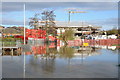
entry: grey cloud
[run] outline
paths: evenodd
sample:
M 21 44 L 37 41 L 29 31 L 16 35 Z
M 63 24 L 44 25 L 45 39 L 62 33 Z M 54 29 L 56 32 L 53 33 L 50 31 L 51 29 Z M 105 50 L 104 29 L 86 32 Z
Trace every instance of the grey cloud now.
M 101 10 L 117 10 L 117 6 L 118 7 L 116 2 L 26 2 L 25 5 L 26 3 L 26 10 L 32 11 L 35 10 L 39 10 L 45 8 L 53 8 L 57 9 L 62 8 L 67 8 L 71 7 L 78 8 L 85 10 L 98 10 L 96 11 Z M 19 3 L 21 2 L 3 2 L 3 5 L 2 3 L 3 9 L 2 7 L 3 12 L 7 12 L 18 11 L 22 11 L 23 9 L 23 5 L 24 3 L 23 2 Z
M 90 25 L 99 26 L 103 26 L 103 29 L 105 25 L 106 26 L 113 27 L 118 25 L 118 19 L 116 18 L 108 18 L 110 19 L 103 20 L 99 20 L 91 21 L 83 22 L 83 23 L 80 21 L 73 21 L 69 23 L 69 26 L 86 26 Z M 23 21 L 7 20 L 3 20 L 3 25 L 23 25 Z M 60 21 L 59 21 L 55 23 L 57 24 L 55 25 L 60 26 L 68 26 L 68 22 Z M 26 21 L 26 25 L 28 25 L 28 21 Z
M 23 21 L 19 21 L 12 19 L 13 20 L 7 19 L 2 19 L 2 25 L 23 25 L 24 22 Z
M 110 19 L 103 20 L 99 20 L 89 21 L 90 24 L 94 24 L 99 26 L 103 26 L 103 30 L 104 28 L 107 29 L 112 29 L 114 27 L 118 27 L 118 18 L 108 18 Z M 104 27 L 106 26 L 110 27 L 108 28 Z
M 6 12 L 19 11 L 23 11 L 23 3 L 13 2 L 3 2 L 2 5 L 2 12 Z
M 11 20 L 7 19 L 3 19 L 2 21 L 3 23 L 1 24 L 6 25 L 23 25 L 24 22 L 22 21 Z M 69 23 L 70 26 L 81 26 L 82 24 L 82 22 L 78 21 L 73 21 Z M 57 21 L 56 24 L 58 26 L 68 26 L 68 23 L 67 21 Z M 29 21 L 26 21 L 26 25 L 28 26 L 29 25 Z M 87 23 L 83 23 L 84 26 L 89 24 Z

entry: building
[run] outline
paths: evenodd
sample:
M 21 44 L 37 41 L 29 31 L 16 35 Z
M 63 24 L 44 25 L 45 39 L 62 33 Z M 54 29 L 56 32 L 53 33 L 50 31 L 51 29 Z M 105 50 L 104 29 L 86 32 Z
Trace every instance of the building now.
M 56 27 L 57 31 L 57 34 L 60 35 L 62 31 L 63 34 L 67 28 L 68 29 L 73 28 L 71 29 L 75 31 L 75 36 L 80 36 L 86 34 L 95 34 L 100 32 L 100 28 L 102 27 L 94 26 L 74 26 L 66 27 L 58 26 L 60 27 Z

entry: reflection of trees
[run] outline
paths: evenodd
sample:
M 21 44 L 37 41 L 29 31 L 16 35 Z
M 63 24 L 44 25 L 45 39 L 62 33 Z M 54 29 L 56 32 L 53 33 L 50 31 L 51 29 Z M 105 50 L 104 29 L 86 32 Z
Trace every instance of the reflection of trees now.
M 57 51 L 58 50 L 54 48 L 50 48 L 46 50 L 46 54 L 42 55 L 43 58 L 48 59 L 55 59 L 56 57 Z
M 55 60 L 53 59 L 46 60 L 42 59 L 41 62 L 41 64 L 40 64 L 43 71 L 45 72 L 49 72 L 50 73 L 54 72 L 55 68 Z
M 56 48 L 49 48 L 47 45 L 46 47 L 46 54 L 42 55 L 43 58 L 48 59 L 55 59 L 56 57 L 57 52 L 58 53 Z
M 49 48 L 49 46 L 50 45 L 46 44 L 46 54 L 42 55 L 42 58 L 45 58 L 43 59 L 41 59 L 41 67 L 43 71 L 51 73 L 56 69 L 54 69 L 55 67 L 55 62 L 56 54 L 58 53 L 56 47 L 54 48 Z
M 69 58 L 69 59 L 74 57 L 74 48 L 68 47 L 69 46 L 64 46 L 60 48 L 59 54 L 61 58 Z
M 39 59 L 33 59 L 35 58 L 31 57 L 29 62 L 29 66 L 35 70 L 35 71 L 39 72 L 39 70 L 42 70 L 42 72 L 49 73 L 50 73 L 54 72 L 55 68 L 55 60 L 53 59 L 41 59 L 40 61 L 36 61 Z
M 42 55 L 42 58 L 45 58 L 43 59 L 41 59 L 41 67 L 43 71 L 49 73 L 47 72 L 52 73 L 55 69 L 54 70 L 55 66 L 55 62 L 56 54 L 58 53 L 56 47 L 54 48 L 49 48 L 49 46 L 50 45 L 46 44 L 46 54 Z

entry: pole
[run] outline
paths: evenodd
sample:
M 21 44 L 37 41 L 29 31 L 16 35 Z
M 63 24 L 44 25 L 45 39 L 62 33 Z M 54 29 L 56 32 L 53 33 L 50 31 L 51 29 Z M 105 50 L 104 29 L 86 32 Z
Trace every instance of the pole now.
M 25 36 L 26 38 L 25 33 L 25 3 L 24 6 L 24 46 L 26 43 Z
M 25 37 L 25 3 L 24 6 L 24 46 L 26 44 Z M 25 51 L 24 54 L 24 68 L 23 71 L 24 69 L 23 73 L 24 71 L 23 76 L 25 79 L 25 63 L 26 65 L 25 60 Z

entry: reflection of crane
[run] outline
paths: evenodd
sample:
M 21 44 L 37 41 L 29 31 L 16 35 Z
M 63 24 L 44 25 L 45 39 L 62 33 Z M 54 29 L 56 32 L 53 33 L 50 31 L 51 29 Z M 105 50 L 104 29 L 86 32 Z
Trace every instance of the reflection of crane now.
M 68 25 L 70 22 L 70 13 L 87 13 L 84 11 L 75 11 L 75 9 L 68 9 L 68 15 L 69 13 L 68 18 Z

